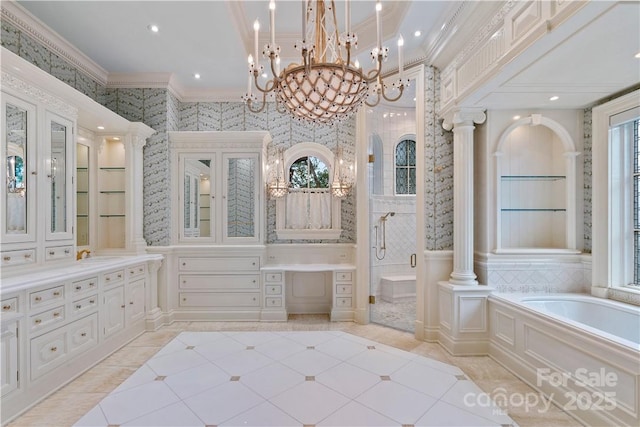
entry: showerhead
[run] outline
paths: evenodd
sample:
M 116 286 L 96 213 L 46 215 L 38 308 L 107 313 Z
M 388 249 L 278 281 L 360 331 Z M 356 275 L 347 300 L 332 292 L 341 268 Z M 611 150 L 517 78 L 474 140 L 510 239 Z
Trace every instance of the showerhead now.
M 382 221 L 386 221 L 387 217 L 390 216 L 394 216 L 395 214 L 395 212 L 387 212 L 386 214 L 380 217 L 381 222 Z

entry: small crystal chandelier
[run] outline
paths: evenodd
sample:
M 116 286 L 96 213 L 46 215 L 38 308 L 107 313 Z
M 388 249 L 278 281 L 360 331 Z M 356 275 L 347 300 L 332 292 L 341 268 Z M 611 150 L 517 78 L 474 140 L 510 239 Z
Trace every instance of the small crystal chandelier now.
M 272 198 L 280 198 L 285 196 L 289 191 L 289 182 L 285 179 L 284 168 L 283 153 L 282 148 L 279 148 L 274 167 L 269 171 L 270 177 L 267 186 L 268 195 Z
M 334 177 L 331 186 L 331 192 L 335 197 L 344 198 L 350 194 L 353 184 L 352 180 L 353 172 L 353 166 L 349 165 L 349 175 L 344 172 L 345 167 L 343 159 L 343 153 L 341 148 L 338 148 L 337 153 L 337 158 Z
M 249 70 L 248 91 L 242 98 L 251 112 L 258 113 L 266 107 L 268 94 L 275 94 L 278 112 L 288 111 L 296 119 L 317 124 L 327 124 L 346 119 L 356 112 L 363 103 L 372 107 L 384 99 L 389 102 L 398 101 L 409 81 L 403 78 L 402 36 L 398 41 L 399 65 L 399 79 L 390 86 L 398 94 L 389 97 L 388 88 L 382 77 L 382 64 L 388 57 L 389 49 L 382 46 L 380 15 L 382 6 L 379 0 L 376 4 L 377 44 L 370 54 L 376 68 L 365 73 L 357 61 L 351 62 L 351 48 L 357 48 L 357 35 L 351 31 L 349 0 L 345 0 L 345 32 L 339 35 L 336 20 L 335 1 L 315 0 L 302 0 L 302 40 L 295 43 L 295 48 L 301 52 L 301 64 L 293 63 L 280 71 L 280 47 L 275 44 L 275 1 L 271 0 L 269 5 L 270 13 L 270 42 L 265 45 L 262 56 L 269 59 L 273 77 L 262 88 L 257 80 L 265 68 L 259 63 L 258 37 L 260 25 L 257 19 L 254 24 L 254 40 L 255 56 L 249 55 Z M 258 105 L 258 98 L 251 93 L 252 81 L 262 96 L 262 104 Z

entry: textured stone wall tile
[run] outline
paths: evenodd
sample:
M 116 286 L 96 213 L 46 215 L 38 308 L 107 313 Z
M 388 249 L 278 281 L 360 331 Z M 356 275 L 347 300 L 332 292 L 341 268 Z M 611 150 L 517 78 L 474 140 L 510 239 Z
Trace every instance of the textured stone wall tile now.
M 221 103 L 217 102 L 206 103 L 198 103 L 197 110 L 198 115 L 197 122 L 198 131 L 218 131 L 222 130 L 221 122 L 222 118 Z
M 156 133 L 150 137 L 144 149 L 144 189 L 143 193 L 144 201 L 144 237 L 148 244 L 154 246 L 164 246 L 170 244 L 171 220 L 171 211 L 170 207 L 171 193 L 169 176 L 170 170 L 168 151 L 168 142 L 166 133 Z
M 179 131 L 199 131 L 198 124 L 198 103 L 194 102 L 188 102 L 186 103 L 180 103 L 180 122 Z
M 268 106 L 263 110 L 259 113 L 255 113 L 249 110 L 250 109 L 245 105 L 245 130 L 250 131 L 262 131 L 268 129 Z
M 274 145 L 281 146 L 286 149 L 292 144 L 291 136 L 291 116 L 286 113 L 279 113 L 276 108 L 275 103 L 268 104 L 268 129 L 271 135 Z
M 167 97 L 167 89 L 144 89 L 143 94 L 143 98 L 142 121 L 149 126 L 160 132 L 168 130 L 167 127 L 167 112 L 168 108 Z
M 0 38 L 0 45 L 4 47 L 10 51 L 18 55 L 20 54 L 20 32 L 15 27 L 8 23 L 4 21 L 0 22 L 1 27 Z
M 584 232 L 583 230 L 584 246 L 583 251 L 590 254 L 592 250 L 592 108 L 584 110 L 583 137 L 583 152 L 581 156 L 583 163 L 583 175 L 584 187 L 583 191 L 584 201 Z
M 118 109 L 118 101 L 119 89 L 111 88 L 104 88 L 103 102 L 100 103 L 112 111 L 119 114 Z
M 51 55 L 51 74 L 55 77 L 72 87 L 76 87 L 76 69 L 64 59 L 53 53 Z
M 83 93 L 95 101 L 97 97 L 97 87 L 98 85 L 96 81 L 80 72 L 76 72 L 75 87 L 77 90 Z M 52 53 L 52 58 L 54 55 Z
M 166 131 L 178 131 L 180 126 L 180 103 L 177 97 L 170 91 L 166 91 L 167 114 L 166 117 Z
M 245 105 L 240 102 L 221 102 L 221 122 L 223 131 L 245 131 L 244 114 Z
M 51 56 L 50 51 L 45 47 L 41 45 L 36 41 L 28 37 L 21 33 L 20 36 L 20 47 L 19 56 L 47 72 L 50 73 L 51 69 L 51 63 L 50 65 Z
M 117 92 L 117 110 L 116 112 L 128 120 L 136 122 L 143 122 L 144 93 L 144 89 L 138 89 L 120 88 Z

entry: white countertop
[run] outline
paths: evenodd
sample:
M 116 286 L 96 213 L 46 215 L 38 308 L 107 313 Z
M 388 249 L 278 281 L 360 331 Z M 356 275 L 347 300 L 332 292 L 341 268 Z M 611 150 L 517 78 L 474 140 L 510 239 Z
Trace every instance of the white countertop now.
M 261 271 L 285 271 L 308 272 L 333 271 L 340 270 L 355 270 L 356 268 L 354 264 L 339 263 L 337 264 L 268 264 L 261 267 Z
M 2 278 L 0 285 L 0 292 L 4 293 L 20 291 L 26 289 L 47 284 L 51 282 L 71 280 L 90 274 L 96 274 L 101 272 L 131 265 L 137 263 L 163 259 L 163 255 L 153 254 L 141 254 L 143 255 L 120 256 L 98 256 L 88 258 L 71 263 L 53 267 L 47 267 L 39 269 L 19 275 Z

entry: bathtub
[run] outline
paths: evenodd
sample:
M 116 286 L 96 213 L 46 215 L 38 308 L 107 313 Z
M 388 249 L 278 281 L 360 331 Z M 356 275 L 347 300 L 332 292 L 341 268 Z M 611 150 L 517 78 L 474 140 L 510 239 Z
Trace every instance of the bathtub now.
M 490 336 L 489 355 L 555 403 L 559 407 L 587 425 L 640 426 L 640 307 L 580 294 L 550 294 L 542 295 L 520 294 L 492 294 L 489 299 Z

